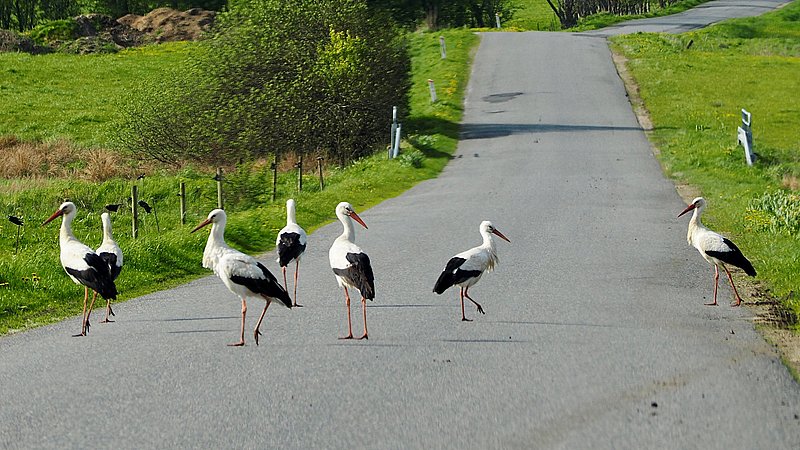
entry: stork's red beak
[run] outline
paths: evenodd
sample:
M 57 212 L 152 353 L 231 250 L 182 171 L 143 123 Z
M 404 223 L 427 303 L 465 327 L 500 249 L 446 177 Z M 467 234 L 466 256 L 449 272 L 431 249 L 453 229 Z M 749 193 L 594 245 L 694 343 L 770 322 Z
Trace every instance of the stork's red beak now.
M 510 243 L 510 240 L 498 230 L 496 229 L 495 229 L 491 232 L 501 238 Z
M 360 224 L 366 229 L 368 229 L 367 225 L 365 223 L 358 215 L 354 210 L 353 212 L 352 212 L 348 215 Z
M 42 226 L 46 225 L 47 224 L 58 217 L 63 215 L 64 213 L 64 211 L 60 209 L 58 210 L 44 222 L 43 221 Z
M 690 211 L 696 208 L 697 205 L 694 203 L 692 203 L 677 216 L 678 217 L 680 217 Z
M 206 219 L 206 220 L 197 225 L 190 233 L 193 233 L 197 231 L 206 226 L 212 222 L 211 219 Z

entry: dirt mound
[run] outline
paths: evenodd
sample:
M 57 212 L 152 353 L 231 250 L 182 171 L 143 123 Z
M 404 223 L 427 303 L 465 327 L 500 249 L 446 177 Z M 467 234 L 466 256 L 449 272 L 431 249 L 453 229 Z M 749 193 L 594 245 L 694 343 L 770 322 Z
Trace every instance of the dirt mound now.
M 0 52 L 24 52 L 34 54 L 48 53 L 51 49 L 36 45 L 31 39 L 9 30 L 4 30 L 0 29 Z
M 183 12 L 169 8 L 158 8 L 143 16 L 131 14 L 122 17 L 116 20 L 120 23 L 147 34 L 153 36 L 156 42 L 195 40 L 199 39 L 213 24 L 217 12 L 194 8 Z
M 81 54 L 92 53 L 116 52 L 118 49 L 142 45 L 153 40 L 144 33 L 118 21 L 109 16 L 101 14 L 88 14 L 75 17 L 77 39 L 58 45 L 61 51 Z

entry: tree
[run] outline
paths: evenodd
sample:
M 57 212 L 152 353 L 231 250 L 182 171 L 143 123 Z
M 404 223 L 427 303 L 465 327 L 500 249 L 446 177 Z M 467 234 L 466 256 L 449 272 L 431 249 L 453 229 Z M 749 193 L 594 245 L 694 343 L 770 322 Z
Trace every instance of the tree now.
M 127 121 L 120 139 L 126 147 L 162 161 L 192 159 L 218 163 L 265 157 L 270 154 L 325 152 L 343 162 L 372 152 L 377 144 L 385 140 L 386 120 L 381 120 L 394 104 L 407 111 L 408 75 L 410 64 L 402 35 L 386 16 L 369 8 L 363 0 L 237 0 L 231 2 L 229 11 L 219 15 L 213 36 L 202 43 L 188 65 L 181 69 L 182 78 L 143 95 L 126 109 Z
M 54 20 L 65 19 L 77 15 L 79 9 L 76 0 L 39 0 L 42 18 L 46 20 Z

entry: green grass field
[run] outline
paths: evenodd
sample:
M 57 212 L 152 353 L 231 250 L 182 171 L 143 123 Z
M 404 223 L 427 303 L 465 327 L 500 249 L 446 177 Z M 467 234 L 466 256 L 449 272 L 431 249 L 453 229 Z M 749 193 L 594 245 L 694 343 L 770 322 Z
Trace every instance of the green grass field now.
M 0 53 L 0 136 L 12 134 L 26 140 L 49 140 L 57 138 L 65 138 L 85 146 L 107 146 L 111 137 L 110 129 L 121 102 L 130 88 L 139 83 L 147 83 L 164 75 L 166 67 L 173 67 L 186 57 L 190 43 L 180 42 L 130 49 L 114 54 L 106 54 L 79 56 L 64 54 L 33 55 L 22 53 Z
M 182 173 L 150 176 L 141 181 L 117 180 L 101 183 L 71 180 L 0 180 L 0 213 L 20 216 L 25 220 L 18 254 L 14 254 L 16 227 L 4 219 L 0 223 L 0 334 L 56 321 L 80 312 L 83 289 L 70 281 L 58 262 L 58 222 L 39 226 L 66 198 L 78 204 L 78 214 L 73 226 L 77 238 L 94 247 L 102 240 L 100 216 L 106 203 L 125 203 L 133 183 L 139 183 L 140 197 L 157 208 L 159 232 L 154 215 L 142 214 L 140 239 L 131 239 L 131 212 L 129 206 L 112 215 L 116 238 L 125 253 L 126 265 L 118 280 L 121 300 L 174 285 L 208 273 L 200 265 L 206 233 L 189 234 L 189 230 L 216 206 L 216 186 L 210 174 L 186 168 Z M 410 117 L 404 127 L 409 132 L 402 148 L 406 154 L 419 149 L 425 156 L 419 169 L 401 159 L 388 161 L 383 150 L 344 169 L 330 167 L 326 170 L 325 189 L 321 191 L 314 175 L 307 175 L 302 193 L 297 194 L 294 173 L 281 174 L 277 202 L 271 204 L 271 172 L 255 166 L 226 174 L 227 206 L 230 215 L 226 238 L 234 246 L 252 254 L 272 249 L 277 231 L 285 224 L 285 198 L 297 198 L 299 221 L 309 232 L 332 219 L 335 205 L 345 199 L 361 210 L 400 193 L 422 180 L 436 176 L 446 164 L 457 145 L 457 132 L 473 49 L 479 38 L 465 29 L 433 34 L 420 32 L 411 36 L 413 83 Z M 182 60 L 182 45 L 163 47 L 148 47 L 111 56 L 95 57 L 56 55 L 31 57 L 0 53 L 0 70 L 15 74 L 25 73 L 37 81 L 27 83 L 29 94 L 14 82 L 15 96 L 0 96 L 0 109 L 4 119 L 0 134 L 18 134 L 29 139 L 63 137 L 88 145 L 105 145 L 107 128 L 116 115 L 115 100 L 134 84 L 159 76 L 170 65 Z M 188 221 L 183 227 L 179 224 L 178 182 L 187 182 Z M 427 85 L 428 78 L 437 80 L 439 102 L 431 105 Z M 444 34 L 448 43 L 448 59 L 440 60 L 438 38 Z M 27 97 L 27 106 L 16 109 L 14 101 Z M 387 108 L 387 141 L 392 111 Z M 77 88 L 68 80 L 79 80 Z M 254 191 L 246 186 L 262 186 Z M 170 278 L 163 275 L 169 267 Z
M 640 87 L 640 94 L 654 122 L 652 137 L 661 152 L 660 157 L 667 173 L 679 181 L 696 187 L 709 201 L 706 224 L 731 237 L 752 260 L 761 280 L 796 313 L 800 315 L 800 301 L 794 293 L 800 293 L 800 193 L 797 186 L 800 173 L 800 23 L 800 2 L 796 1 L 781 9 L 759 17 L 727 21 L 700 31 L 679 35 L 640 34 L 614 38 L 613 45 L 629 59 L 628 66 Z M 755 150 L 761 157 L 753 168 L 745 165 L 743 150 L 736 145 L 736 130 L 741 121 L 742 107 L 752 113 Z
M 515 0 L 513 3 L 515 8 L 513 18 L 507 21 L 503 21 L 502 25 L 504 29 L 512 28 L 522 31 L 555 31 L 560 30 L 560 23 L 552 10 L 546 0 Z

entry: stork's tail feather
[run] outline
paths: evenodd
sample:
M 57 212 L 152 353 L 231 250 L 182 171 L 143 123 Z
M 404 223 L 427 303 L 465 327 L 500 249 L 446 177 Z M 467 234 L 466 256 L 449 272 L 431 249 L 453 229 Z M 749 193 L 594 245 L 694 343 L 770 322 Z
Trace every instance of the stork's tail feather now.
M 445 271 L 441 273 L 434 286 L 433 292 L 440 294 L 444 293 L 447 289 L 454 285 L 455 277 L 452 272 Z
M 282 290 L 280 295 L 278 298 L 282 304 L 288 308 L 292 308 L 292 302 L 290 297 L 288 293 L 284 290 Z
M 104 300 L 116 300 L 118 293 L 117 289 L 114 282 L 109 280 L 108 282 L 102 283 L 96 286 L 96 290 Z
M 752 276 L 756 276 L 756 271 L 750 262 L 750 261 L 745 258 L 743 258 L 744 260 L 740 267 L 744 270 L 747 275 Z

